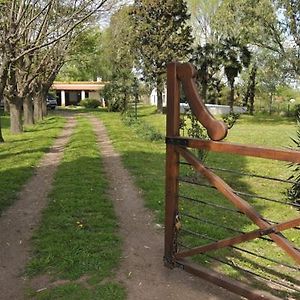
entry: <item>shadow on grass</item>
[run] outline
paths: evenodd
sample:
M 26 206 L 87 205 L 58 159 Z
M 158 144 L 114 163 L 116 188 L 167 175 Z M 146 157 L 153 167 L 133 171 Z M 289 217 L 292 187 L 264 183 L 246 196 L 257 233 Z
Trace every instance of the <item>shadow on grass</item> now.
M 1 114 L 0 113 L 1 123 L 1 128 L 4 129 L 9 129 L 10 125 L 10 121 L 9 116 Z
M 264 114 L 259 114 L 257 115 L 252 116 L 250 115 L 244 115 L 242 116 L 240 121 L 244 123 L 249 123 L 253 124 L 262 123 L 271 125 L 275 125 L 292 124 L 296 124 L 296 118 L 294 117 L 283 117 L 274 115 Z
M 45 153 L 49 151 L 49 147 L 39 147 L 41 148 L 36 148 L 25 150 L 20 151 L 16 151 L 12 153 L 0 153 L 0 159 L 3 159 L 16 156 L 17 155 L 22 155 L 33 154 L 42 152 Z M 15 143 L 19 142 L 21 143 L 28 140 L 21 140 L 19 141 L 14 141 L 11 143 Z
M 28 167 L 17 168 L 13 168 L 3 171 L 5 172 L 0 172 L 0 187 L 1 185 L 0 194 L 0 217 L 3 211 L 14 203 L 18 196 L 18 194 L 23 186 L 29 178 L 33 175 L 34 171 L 33 167 L 28 166 Z

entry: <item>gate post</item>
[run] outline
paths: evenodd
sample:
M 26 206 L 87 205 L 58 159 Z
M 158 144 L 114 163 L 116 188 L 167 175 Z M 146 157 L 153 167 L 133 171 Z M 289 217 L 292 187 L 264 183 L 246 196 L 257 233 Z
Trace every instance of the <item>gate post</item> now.
M 173 257 L 176 250 L 175 221 L 178 210 L 178 187 L 179 165 L 179 155 L 175 148 L 176 146 L 167 142 L 166 149 L 166 180 L 165 203 L 165 242 L 164 259 L 165 265 L 171 268 L 174 266 Z M 180 118 L 180 86 L 176 70 L 177 65 L 176 62 L 171 62 L 167 68 L 167 117 L 166 130 L 167 138 L 177 137 L 179 136 Z

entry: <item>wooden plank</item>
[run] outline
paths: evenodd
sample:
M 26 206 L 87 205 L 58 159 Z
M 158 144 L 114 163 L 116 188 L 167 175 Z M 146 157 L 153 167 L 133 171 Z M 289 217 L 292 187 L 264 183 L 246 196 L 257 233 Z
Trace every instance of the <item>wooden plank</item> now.
M 249 286 L 239 281 L 232 279 L 214 271 L 203 267 L 199 265 L 196 265 L 184 259 L 176 260 L 184 270 L 207 281 L 217 285 L 236 294 L 247 298 L 251 300 L 279 300 L 280 298 L 274 296 L 269 293 L 260 291 Z
M 225 138 L 227 134 L 227 127 L 223 121 L 216 120 L 211 114 L 206 107 L 203 101 L 199 95 L 195 80 L 196 75 L 197 73 L 195 69 L 192 64 L 188 63 L 184 63 L 182 64 L 178 64 L 177 69 L 177 75 L 182 83 L 185 94 L 188 102 L 193 113 L 204 127 L 206 128 L 209 136 L 212 140 L 217 141 L 221 140 Z
M 174 228 L 176 215 L 178 210 L 178 188 L 179 166 L 179 156 L 174 145 L 168 145 L 166 147 L 166 176 L 165 207 L 165 241 L 164 258 L 166 266 L 172 267 L 173 255 L 175 251 L 174 246 L 175 232 Z M 167 135 L 174 136 L 179 135 L 180 105 L 180 95 L 179 82 L 176 73 L 176 63 L 172 63 L 168 65 L 167 74 Z
M 206 177 L 208 181 L 232 203 L 261 229 L 269 228 L 270 224 L 264 220 L 262 216 L 246 201 L 240 197 L 235 194 L 231 187 L 220 178 L 216 175 L 210 170 L 200 163 L 198 159 L 187 149 L 182 147 L 177 146 L 177 151 L 184 157 L 186 161 L 190 163 L 196 171 L 200 172 L 202 175 Z M 276 244 L 280 247 L 291 257 L 300 265 L 300 252 L 284 237 L 279 233 L 271 233 L 269 235 Z
M 204 253 L 210 251 L 216 250 L 237 244 L 255 239 L 255 238 L 272 233 L 276 233 L 295 227 L 300 225 L 300 217 L 295 219 L 294 219 L 278 224 L 270 226 L 262 230 L 261 229 L 242 234 L 234 237 L 221 240 L 202 246 L 193 248 L 189 250 L 182 252 L 176 253 L 175 257 L 176 259 L 199 254 Z
M 274 160 L 294 162 L 295 163 L 300 163 L 300 151 L 284 149 L 280 149 L 270 148 L 258 146 L 237 144 L 238 143 L 216 142 L 208 140 L 203 140 L 190 138 L 186 138 L 177 136 L 172 138 L 179 141 L 182 140 L 186 141 L 187 147 L 192 148 L 203 149 L 209 151 L 221 153 L 238 154 L 238 155 L 255 157 Z

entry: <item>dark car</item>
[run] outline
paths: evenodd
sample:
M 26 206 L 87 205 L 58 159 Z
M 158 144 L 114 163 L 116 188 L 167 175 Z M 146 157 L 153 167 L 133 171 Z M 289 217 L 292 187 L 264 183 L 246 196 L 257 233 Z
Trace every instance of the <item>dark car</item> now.
M 57 105 L 57 101 L 55 97 L 48 95 L 46 100 L 47 108 L 50 109 L 54 110 L 55 109 Z

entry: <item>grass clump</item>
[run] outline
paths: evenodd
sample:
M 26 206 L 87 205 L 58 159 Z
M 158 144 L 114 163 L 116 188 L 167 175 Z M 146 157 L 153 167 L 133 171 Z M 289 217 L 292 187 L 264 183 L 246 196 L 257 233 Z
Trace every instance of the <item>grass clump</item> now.
M 153 141 L 161 141 L 164 139 L 164 135 L 160 132 L 153 126 L 151 124 L 144 121 L 140 119 L 136 119 L 136 118 L 130 115 L 126 115 L 123 119 L 124 124 L 131 127 L 135 132 L 138 136 L 146 140 Z
M 1 117 L 2 127 L 5 143 L 0 144 L 0 158 L 1 162 L 0 167 L 0 215 L 4 209 L 11 205 L 17 197 L 17 193 L 19 192 L 30 176 L 32 176 L 35 168 L 43 155 L 49 148 L 62 129 L 65 122 L 64 118 L 57 116 L 51 116 L 34 126 L 26 128 L 24 133 L 18 135 L 14 135 L 9 132 L 9 116 Z
M 34 255 L 27 267 L 27 274 L 33 276 L 46 273 L 55 278 L 74 280 L 86 275 L 92 288 L 88 290 L 82 287 L 77 293 L 78 286 L 74 283 L 45 292 L 41 299 L 111 299 L 108 291 L 117 295 L 115 299 L 123 299 L 124 292 L 121 286 L 109 284 L 99 284 L 103 279 L 113 275 L 113 269 L 117 267 L 121 253 L 120 246 L 120 240 L 116 232 L 117 224 L 112 205 L 106 193 L 107 183 L 102 170 L 102 163 L 92 128 L 88 121 L 80 117 L 75 132 L 65 150 L 63 160 L 57 172 L 49 199 L 49 206 L 44 212 L 41 227 L 35 234 L 33 239 Z M 51 296 L 47 296 L 49 292 Z

